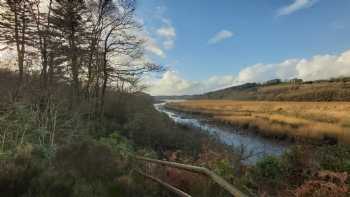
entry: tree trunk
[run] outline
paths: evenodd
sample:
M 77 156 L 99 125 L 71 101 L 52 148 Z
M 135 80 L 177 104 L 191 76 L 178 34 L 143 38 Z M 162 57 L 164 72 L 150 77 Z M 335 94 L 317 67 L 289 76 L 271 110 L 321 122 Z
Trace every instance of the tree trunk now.
M 15 19 L 15 38 L 17 54 L 17 62 L 19 73 L 19 84 L 23 83 L 22 82 L 23 76 L 23 63 L 21 50 L 20 45 L 20 41 L 19 25 L 20 27 L 19 22 L 18 9 L 18 5 L 15 5 L 14 15 Z

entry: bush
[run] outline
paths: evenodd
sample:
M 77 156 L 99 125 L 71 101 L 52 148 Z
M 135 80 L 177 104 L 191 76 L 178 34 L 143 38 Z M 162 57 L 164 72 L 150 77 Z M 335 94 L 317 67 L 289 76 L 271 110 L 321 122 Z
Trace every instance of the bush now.
M 6 196 L 10 197 L 15 196 L 21 196 L 27 193 L 29 188 L 31 187 L 32 182 L 35 178 L 39 176 L 43 169 L 42 162 L 37 161 L 33 154 L 33 146 L 30 144 L 23 145 L 17 146 L 15 150 L 5 159 L 0 161 L 0 196 Z
M 201 143 L 202 137 L 200 133 L 195 131 L 191 128 L 183 128 L 176 125 L 164 114 L 161 114 L 151 107 L 140 112 L 134 114 L 132 119 L 125 125 L 123 134 L 129 138 L 138 148 L 150 148 L 161 154 L 162 154 L 166 151 L 172 151 L 181 150 L 192 155 L 196 155 L 200 152 L 201 148 Z
M 282 166 L 278 158 L 271 156 L 266 156 L 261 160 L 257 162 L 253 169 L 251 169 L 250 175 L 252 184 L 251 186 L 255 188 L 258 193 L 267 192 L 271 194 L 272 193 L 276 193 L 277 190 L 280 189 L 283 183 L 283 173 L 282 175 L 283 170 Z
M 41 149 L 35 148 L 30 144 L 19 146 L 11 156 L 5 160 L 0 160 L 0 196 L 16 197 L 19 196 L 66 197 L 73 196 L 126 196 L 122 193 L 127 190 L 130 194 L 130 188 L 139 188 L 138 193 L 142 193 L 142 190 L 132 181 L 130 181 L 127 188 L 120 177 L 127 177 L 132 180 L 129 173 L 131 168 L 126 152 L 128 151 L 126 141 L 124 141 L 116 135 L 112 135 L 110 139 L 102 139 L 97 142 L 94 140 L 87 140 L 59 147 L 53 157 L 43 157 Z
M 277 157 L 271 156 L 267 156 L 262 159 L 263 160 L 258 161 L 253 172 L 254 177 L 257 181 L 258 182 L 262 183 L 275 184 L 279 182 L 281 180 L 282 176 L 282 166 L 280 162 Z
M 339 144 L 338 145 L 334 145 L 324 146 L 319 148 L 316 153 L 317 159 L 320 163 L 321 168 L 324 170 L 328 170 L 338 172 L 346 172 L 350 173 L 350 145 Z
M 237 174 L 234 167 L 229 160 L 225 159 L 221 159 L 216 162 L 214 168 L 214 172 L 221 176 L 227 180 L 233 182 L 236 177 L 236 173 Z
M 317 160 L 314 155 L 315 151 L 313 147 L 309 146 L 293 146 L 286 152 L 282 155 L 281 162 L 282 162 L 284 175 L 286 179 L 285 180 L 287 185 L 298 186 L 315 174 L 320 169 Z
M 124 158 L 126 158 L 131 154 L 132 154 L 134 150 L 129 141 L 115 132 L 116 133 L 112 133 L 109 137 L 104 137 L 98 140 L 98 142 L 109 147 L 111 150 Z

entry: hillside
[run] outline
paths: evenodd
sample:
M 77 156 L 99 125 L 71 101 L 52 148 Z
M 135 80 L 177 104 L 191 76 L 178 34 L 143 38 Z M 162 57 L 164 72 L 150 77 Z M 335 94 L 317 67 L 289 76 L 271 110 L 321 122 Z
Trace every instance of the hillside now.
M 195 98 L 195 96 L 191 95 L 182 95 L 180 96 L 154 96 L 154 98 L 156 101 L 169 100 L 185 100 Z
M 242 100 L 255 100 L 286 101 L 350 101 L 350 78 L 336 78 L 338 79 L 325 80 L 302 82 L 297 83 L 295 82 L 277 82 L 275 83 L 267 82 L 263 84 L 252 83 L 248 83 L 241 85 L 232 87 L 195 96 L 194 99 L 219 99 Z

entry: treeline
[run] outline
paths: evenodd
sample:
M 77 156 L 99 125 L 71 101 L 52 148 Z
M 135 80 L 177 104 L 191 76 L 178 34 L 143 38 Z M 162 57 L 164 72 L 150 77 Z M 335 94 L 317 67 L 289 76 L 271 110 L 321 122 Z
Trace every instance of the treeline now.
M 143 40 L 138 37 L 142 28 L 135 20 L 136 1 L 132 0 L 50 0 L 46 1 L 32 0 L 0 0 L 0 48 L 3 53 L 15 54 L 16 62 L 0 60 L 0 64 L 5 65 L 8 69 L 0 68 L 0 196 L 16 197 L 27 196 L 165 196 L 165 190 L 134 173 L 134 165 L 131 155 L 143 155 L 162 159 L 174 152 L 180 152 L 188 158 L 195 158 L 201 153 L 202 141 L 208 141 L 205 135 L 187 128 L 178 127 L 164 114 L 154 110 L 152 97 L 142 92 L 143 88 L 140 79 L 145 73 L 162 70 L 160 66 L 148 62 L 144 54 Z
M 0 0 L 0 50 L 3 55 L 8 54 L 7 59 L 16 58 L 15 64 L 4 65 L 11 62 L 0 60 L 7 69 L 0 68 L 0 196 L 137 196 L 148 193 L 158 193 L 157 186 L 146 190 L 142 181 L 130 183 L 132 169 L 129 160 L 129 155 L 134 153 L 135 140 L 122 137 L 121 133 L 128 137 L 128 133 L 124 128 L 127 123 L 133 120 L 136 112 L 144 109 L 153 110 L 149 95 L 141 94 L 142 86 L 138 83 L 144 73 L 159 70 L 160 66 L 148 62 L 144 55 L 143 40 L 138 36 L 142 28 L 135 20 L 136 1 L 130 0 Z M 153 147 L 148 142 L 147 147 Z
M 38 73 L 39 77 L 38 104 L 43 112 L 49 108 L 50 99 L 55 93 L 57 84 L 65 82 L 69 87 L 69 107 L 73 108 L 82 100 L 88 100 L 90 118 L 97 119 L 103 114 L 104 102 L 107 89 L 113 87 L 120 89 L 135 88 L 140 75 L 146 72 L 156 70 L 160 67 L 145 60 L 143 52 L 143 41 L 137 36 L 141 27 L 136 23 L 134 15 L 136 4 L 135 0 L 120 0 L 114 1 L 106 0 L 2 0 L 0 10 L 0 39 L 3 50 L 14 50 L 16 54 L 18 75 L 17 91 L 12 99 L 16 100 L 21 92 L 21 88 L 26 85 L 25 75 L 34 72 Z

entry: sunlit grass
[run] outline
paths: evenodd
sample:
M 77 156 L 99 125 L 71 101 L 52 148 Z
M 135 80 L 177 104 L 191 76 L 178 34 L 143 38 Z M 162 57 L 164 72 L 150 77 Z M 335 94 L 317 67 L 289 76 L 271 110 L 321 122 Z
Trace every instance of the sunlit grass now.
M 192 113 L 200 113 L 209 116 L 218 121 L 238 126 L 249 128 L 253 128 L 264 135 L 283 136 L 288 136 L 294 138 L 301 138 L 322 139 L 326 137 L 330 137 L 335 138 L 342 142 L 350 143 L 350 102 L 277 102 L 255 101 L 240 101 L 218 100 L 196 100 L 190 101 L 171 103 L 167 104 L 168 107 L 174 109 Z

